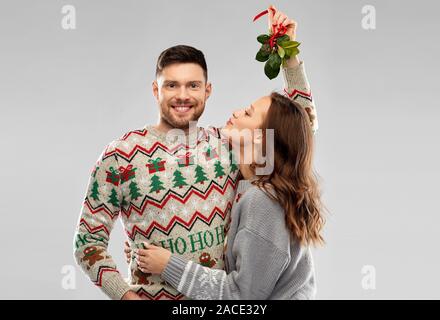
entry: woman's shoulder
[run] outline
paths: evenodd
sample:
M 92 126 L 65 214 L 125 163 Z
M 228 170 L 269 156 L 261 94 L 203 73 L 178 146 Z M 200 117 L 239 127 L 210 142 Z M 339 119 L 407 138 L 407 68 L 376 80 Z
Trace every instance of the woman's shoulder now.
M 268 184 L 263 187 L 255 184 L 250 184 L 242 195 L 242 199 L 251 203 L 256 204 L 265 203 L 263 204 L 277 206 L 278 202 L 275 200 L 276 196 L 274 189 Z
M 242 201 L 241 214 L 242 217 L 250 217 L 249 221 L 258 225 L 265 223 L 270 223 L 277 225 L 278 220 L 280 227 L 284 226 L 285 216 L 284 210 L 279 203 L 274 197 L 275 195 L 274 190 L 269 187 L 263 188 L 262 186 L 252 185 L 242 194 L 240 201 Z

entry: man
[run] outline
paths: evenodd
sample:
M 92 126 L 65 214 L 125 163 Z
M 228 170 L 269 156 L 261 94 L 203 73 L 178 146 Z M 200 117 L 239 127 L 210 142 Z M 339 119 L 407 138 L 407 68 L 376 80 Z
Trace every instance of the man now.
M 144 242 L 159 245 L 196 262 L 214 268 L 223 268 L 223 246 L 230 212 L 234 199 L 238 176 L 238 166 L 231 161 L 233 156 L 219 128 L 190 128 L 190 123 L 196 123 L 202 114 L 212 89 L 208 79 L 207 66 L 202 52 L 190 46 L 179 45 L 167 49 L 161 53 L 157 61 L 156 78 L 152 86 L 153 93 L 159 106 L 160 116 L 158 124 L 131 131 L 107 145 L 96 163 L 89 180 L 87 190 L 74 240 L 74 254 L 77 262 L 94 283 L 113 299 L 184 299 L 185 297 L 155 275 L 141 272 L 132 258 L 128 282 L 122 277 L 107 250 L 110 234 L 116 219 L 120 214 L 131 248 L 137 248 Z M 283 71 L 289 94 L 295 88 L 308 95 L 294 95 L 293 99 L 299 99 L 311 106 L 310 92 L 303 68 L 295 57 Z M 271 21 L 288 26 L 288 33 L 293 39 L 294 23 L 278 12 L 276 17 L 271 15 Z

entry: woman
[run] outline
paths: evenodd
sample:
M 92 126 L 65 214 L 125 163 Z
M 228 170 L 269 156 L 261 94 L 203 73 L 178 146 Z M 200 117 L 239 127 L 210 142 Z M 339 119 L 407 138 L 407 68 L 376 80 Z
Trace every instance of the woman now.
M 270 174 L 257 175 L 259 159 L 253 159 L 251 164 L 239 163 L 243 180 L 239 181 L 236 196 L 231 214 L 231 220 L 225 252 L 225 270 L 212 269 L 187 260 L 163 248 L 151 245 L 134 251 L 138 267 L 142 272 L 160 274 L 163 279 L 187 297 L 193 299 L 309 299 L 315 298 L 316 289 L 313 262 L 310 245 L 323 243 L 321 232 L 323 224 L 322 210 L 317 182 L 312 170 L 313 148 L 313 119 L 303 106 L 278 93 L 273 93 L 269 96 L 262 97 L 245 109 L 233 113 L 223 132 L 229 134 L 229 129 L 235 129 L 241 133 L 247 130 L 251 133 L 251 139 L 230 140 L 235 151 L 239 149 L 240 159 L 244 159 L 244 155 L 247 148 L 266 150 L 270 141 L 266 140 L 266 132 L 274 130 L 273 160 L 265 161 L 274 167 Z M 277 24 L 286 24 L 290 29 L 290 35 L 293 40 L 295 24 L 281 13 L 272 17 Z M 127 258 L 130 259 L 130 250 L 126 248 Z

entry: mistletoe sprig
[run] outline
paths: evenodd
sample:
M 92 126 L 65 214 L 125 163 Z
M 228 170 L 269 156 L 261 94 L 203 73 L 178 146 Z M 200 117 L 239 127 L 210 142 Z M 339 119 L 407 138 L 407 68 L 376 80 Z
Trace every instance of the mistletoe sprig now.
M 295 56 L 299 53 L 298 47 L 300 43 L 296 41 L 291 41 L 289 36 L 285 34 L 287 30 L 285 26 L 281 26 L 269 34 L 258 35 L 257 40 L 261 45 L 261 47 L 257 53 L 255 59 L 261 62 L 265 62 L 264 71 L 267 77 L 271 80 L 277 77 L 280 71 L 281 64 L 285 65 L 287 60 Z M 262 16 L 268 13 L 268 10 L 262 12 L 254 18 L 254 21 L 258 19 Z
M 257 53 L 255 59 L 261 62 L 266 62 L 264 67 L 264 71 L 267 77 L 272 80 L 278 76 L 280 69 L 281 64 L 286 65 L 286 60 L 297 55 L 299 52 L 298 45 L 299 47 L 300 43 L 295 41 L 291 41 L 288 35 L 284 35 L 278 38 L 271 45 L 271 35 L 264 34 L 257 37 L 257 41 L 262 44 L 261 48 Z

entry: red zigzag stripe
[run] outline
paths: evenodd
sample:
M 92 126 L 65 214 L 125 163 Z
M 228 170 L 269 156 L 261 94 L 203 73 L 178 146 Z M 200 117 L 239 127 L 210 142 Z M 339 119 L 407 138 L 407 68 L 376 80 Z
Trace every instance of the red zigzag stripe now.
M 92 228 L 87 222 L 84 218 L 81 218 L 79 225 L 84 224 L 88 232 L 93 234 L 94 233 L 103 230 L 107 235 L 111 235 L 110 234 L 107 228 L 103 225 L 102 224 L 98 226 Z
M 93 209 L 87 200 L 86 198 L 86 200 L 84 203 L 87 207 L 92 215 L 95 214 L 99 213 L 100 211 L 104 211 L 104 213 L 108 215 L 112 220 L 118 217 L 118 213 L 116 214 L 114 214 L 108 210 L 104 206 L 97 209 Z
M 312 93 L 310 93 L 312 92 L 308 93 L 298 90 L 294 89 L 290 94 L 287 90 L 288 89 L 284 89 L 285 93 L 291 98 L 296 94 L 298 93 L 302 95 L 304 95 L 310 98 L 312 98 Z
M 98 273 L 98 280 L 93 282 L 95 283 L 95 285 L 99 287 L 102 287 L 102 278 L 104 273 L 107 272 L 114 272 L 119 273 L 119 271 L 115 269 L 111 268 L 101 268 Z
M 215 184 L 211 184 L 210 188 L 203 194 L 196 190 L 192 189 L 187 195 L 184 199 L 182 199 L 170 192 L 159 204 L 155 202 L 148 199 L 140 210 L 134 206 L 130 203 L 128 210 L 122 210 L 123 215 L 125 215 L 128 219 L 131 215 L 132 211 L 137 212 L 141 217 L 146 208 L 147 205 L 150 204 L 160 209 L 164 208 L 170 199 L 174 199 L 178 201 L 183 204 L 187 202 L 192 195 L 196 195 L 205 201 L 209 196 L 213 190 L 217 190 L 221 195 L 224 195 L 226 190 L 229 185 L 234 189 L 234 184 L 228 179 L 226 183 L 222 189 Z
M 162 289 L 158 294 L 154 295 L 152 295 L 147 292 L 142 288 L 140 288 L 136 293 L 142 297 L 145 297 L 151 300 L 160 300 L 164 297 L 171 300 L 182 300 L 184 297 L 184 295 L 180 294 L 176 296 L 175 296 L 168 292 Z
M 208 224 L 210 223 L 217 212 L 219 212 L 224 219 L 225 217 L 225 212 L 221 210 L 216 206 L 212 211 L 208 217 L 206 217 L 201 213 L 198 210 L 187 223 L 178 216 L 174 216 L 166 227 L 163 226 L 156 221 L 152 222 L 145 232 L 143 231 L 136 225 L 132 228 L 131 233 L 127 230 L 127 234 L 132 240 L 135 232 L 138 232 L 144 236 L 144 237 L 149 238 L 151 232 L 154 227 L 167 234 L 172 227 L 179 222 L 186 227 L 189 228 L 193 225 L 198 216 L 199 218 Z M 232 207 L 229 202 L 227 208 Z
M 134 130 L 124 134 L 120 140 L 124 140 L 123 141 L 127 140 L 127 139 L 130 135 L 134 135 L 134 134 L 145 137 L 147 133 L 147 130 L 143 129 L 142 132 L 140 132 L 136 130 Z

